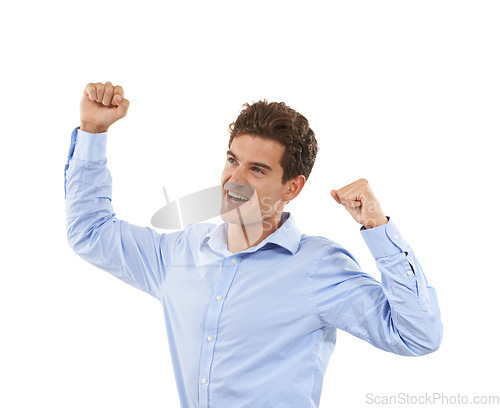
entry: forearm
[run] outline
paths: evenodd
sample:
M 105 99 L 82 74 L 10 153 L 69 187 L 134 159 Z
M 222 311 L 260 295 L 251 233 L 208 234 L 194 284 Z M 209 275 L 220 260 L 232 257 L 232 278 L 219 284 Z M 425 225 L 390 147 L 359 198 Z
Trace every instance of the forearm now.
M 69 245 L 80 255 L 91 261 L 90 257 L 96 258 L 93 263 L 99 261 L 104 262 L 105 255 L 99 249 L 101 242 L 94 239 L 100 230 L 114 215 L 113 209 L 111 205 L 111 176 L 106 165 L 106 134 L 92 135 L 77 131 L 77 144 L 73 153 L 69 158 L 65 176 L 67 236 Z
M 90 239 L 92 233 L 97 233 L 104 223 L 110 220 L 114 215 L 113 209 L 111 205 L 111 191 L 110 174 L 105 164 L 96 162 L 88 162 L 73 158 L 70 162 L 67 174 L 66 195 L 66 210 L 67 230 L 68 240 L 71 247 L 75 249 L 85 239 Z
M 392 350 L 400 354 L 417 355 L 426 354 L 436 350 L 441 342 L 443 329 L 441 319 L 440 310 L 435 289 L 428 285 L 422 268 L 413 251 L 392 222 L 384 226 L 380 226 L 378 230 L 362 231 L 363 235 L 376 262 L 377 267 L 382 275 L 382 287 L 390 307 L 390 323 L 394 330 L 390 335 L 400 337 L 401 341 L 397 346 L 408 350 Z

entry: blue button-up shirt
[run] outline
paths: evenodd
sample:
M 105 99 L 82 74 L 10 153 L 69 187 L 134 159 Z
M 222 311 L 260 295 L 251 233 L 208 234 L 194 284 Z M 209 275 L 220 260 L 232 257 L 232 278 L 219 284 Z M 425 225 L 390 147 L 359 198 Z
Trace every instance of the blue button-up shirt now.
M 295 408 L 318 407 L 326 368 L 335 345 L 337 329 L 346 331 L 385 351 L 407 356 L 423 355 L 436 350 L 442 339 L 442 326 L 436 292 L 428 283 L 411 248 L 390 217 L 387 224 L 370 229 L 361 228 L 361 233 L 381 273 L 381 283 L 365 272 L 351 254 L 339 244 L 323 237 L 305 235 L 300 232 L 290 212 L 282 212 L 280 227 L 259 244 L 235 254 L 227 250 L 227 222 L 219 225 L 208 223 L 192 224 L 177 232 L 160 234 L 150 227 L 141 227 L 117 218 L 111 205 L 112 179 L 106 164 L 106 133 L 90 134 L 76 128 L 72 134 L 70 151 L 65 169 L 65 188 L 68 242 L 71 248 L 86 261 L 158 299 L 163 308 L 168 339 L 179 396 L 182 408 Z

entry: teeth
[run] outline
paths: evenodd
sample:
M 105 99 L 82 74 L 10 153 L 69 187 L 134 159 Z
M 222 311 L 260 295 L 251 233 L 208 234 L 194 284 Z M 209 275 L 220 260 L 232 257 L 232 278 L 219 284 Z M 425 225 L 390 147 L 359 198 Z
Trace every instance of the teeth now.
M 228 191 L 228 195 L 235 198 L 241 199 L 247 201 L 248 201 L 248 198 L 245 197 L 237 194 L 230 191 Z

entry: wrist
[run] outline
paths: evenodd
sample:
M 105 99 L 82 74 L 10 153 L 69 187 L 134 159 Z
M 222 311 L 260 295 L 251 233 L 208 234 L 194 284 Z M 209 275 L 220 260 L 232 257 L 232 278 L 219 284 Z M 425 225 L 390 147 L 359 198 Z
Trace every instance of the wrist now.
M 102 126 L 100 126 L 85 122 L 81 122 L 80 129 L 88 133 L 101 133 L 109 131 L 107 130 L 109 129 Z
M 389 223 L 388 222 L 388 218 L 385 216 L 381 216 L 381 217 L 369 221 L 365 224 L 362 225 L 367 229 L 375 228 L 381 225 Z

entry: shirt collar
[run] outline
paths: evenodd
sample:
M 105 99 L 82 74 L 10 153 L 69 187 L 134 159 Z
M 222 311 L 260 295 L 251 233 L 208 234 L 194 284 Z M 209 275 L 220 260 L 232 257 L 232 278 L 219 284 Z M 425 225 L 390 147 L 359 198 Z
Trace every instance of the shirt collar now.
M 267 244 L 270 243 L 280 246 L 288 250 L 292 254 L 296 254 L 302 235 L 290 212 L 282 212 L 280 222 L 280 227 L 256 246 L 255 245 L 239 253 L 246 253 L 255 252 Z M 228 223 L 224 222 L 213 229 L 203 236 L 200 245 L 200 251 L 203 246 L 207 245 L 214 251 L 226 254 L 227 255 L 233 255 L 227 248 L 227 239 Z

